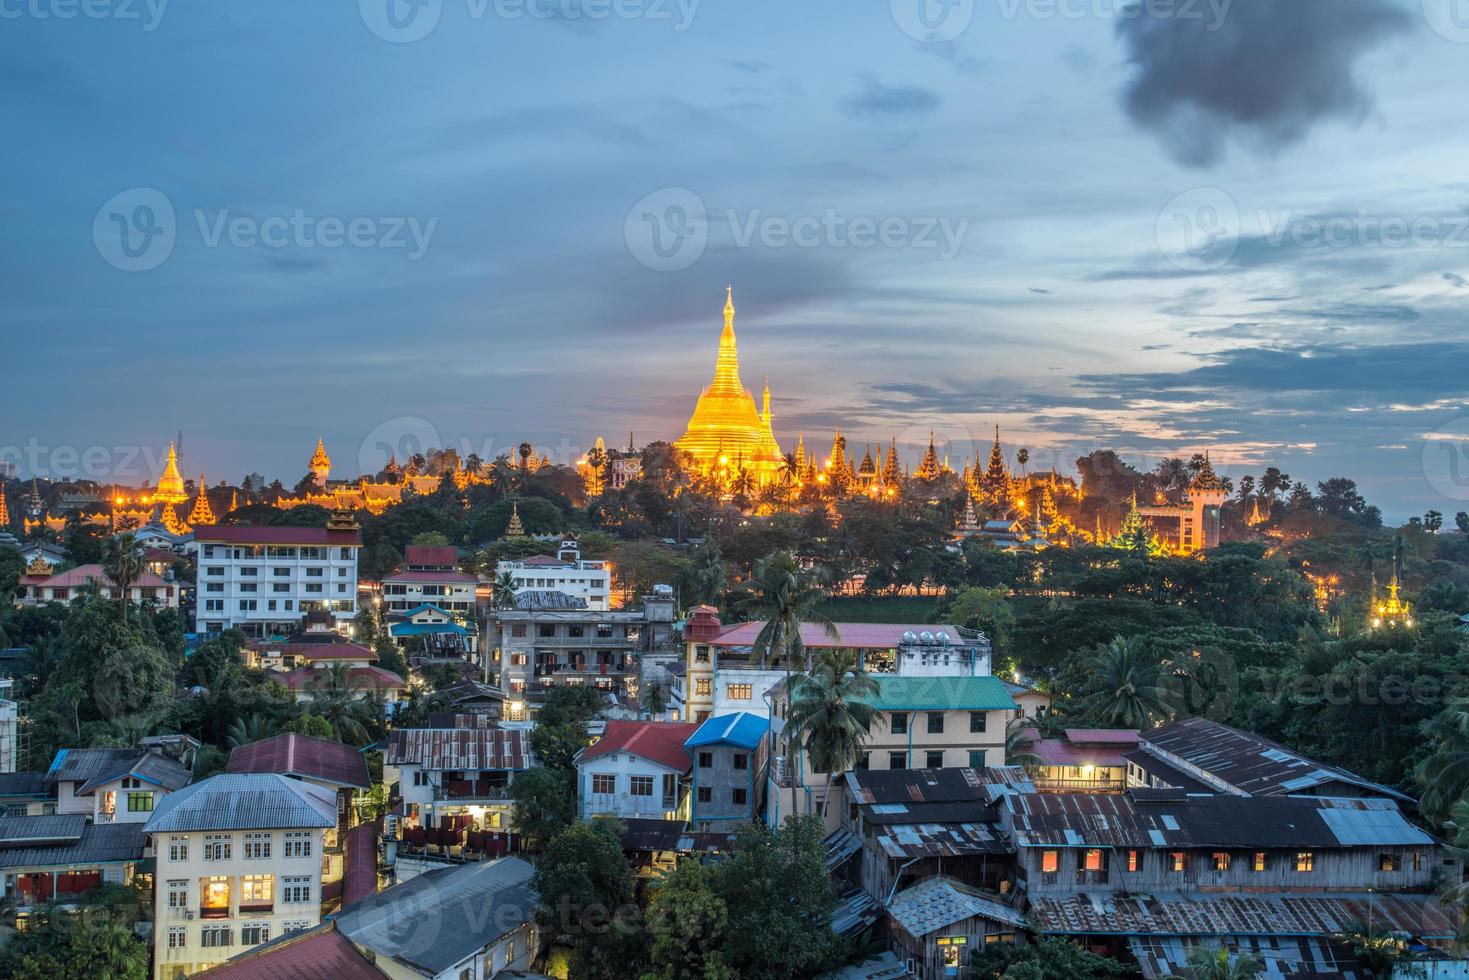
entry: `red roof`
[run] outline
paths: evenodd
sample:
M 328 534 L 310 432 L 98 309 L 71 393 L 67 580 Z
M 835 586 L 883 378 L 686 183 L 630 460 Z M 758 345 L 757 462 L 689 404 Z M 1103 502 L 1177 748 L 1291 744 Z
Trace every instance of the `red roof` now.
M 694 723 L 651 722 L 615 720 L 608 722 L 603 738 L 583 751 L 580 758 L 584 761 L 617 751 L 625 751 L 681 772 L 691 769 L 692 759 L 683 743 L 699 728 Z
M 376 893 L 378 884 L 377 865 L 377 841 L 378 829 L 375 823 L 366 823 L 347 832 L 344 843 L 346 849 L 342 904 L 343 908 L 353 905 Z
M 373 666 L 348 667 L 349 683 L 367 690 L 405 689 L 407 685 L 400 676 L 388 670 Z M 328 672 L 307 667 L 302 667 L 275 676 L 278 680 L 292 691 L 306 690 L 314 678 Z
M 1044 739 L 1033 743 L 1026 748 L 1041 760 L 1041 764 L 1055 766 L 1088 766 L 1122 767 L 1126 765 L 1125 754 L 1127 748 L 1112 746 L 1078 746 L 1060 739 Z
M 452 569 L 457 563 L 457 549 L 452 546 L 428 546 L 410 545 L 405 548 L 405 565 L 410 566 L 434 566 Z
M 571 563 L 562 560 L 551 556 L 541 555 L 526 558 L 510 563 L 513 564 L 530 567 L 571 567 Z
M 317 527 L 259 526 L 199 526 L 194 529 L 195 542 L 276 545 L 326 545 L 359 546 L 363 543 L 359 531 L 335 531 Z
M 371 783 L 367 764 L 357 749 L 341 743 L 293 733 L 285 733 L 238 747 L 231 752 L 227 767 L 228 773 L 271 773 L 309 778 L 345 787 L 368 788 Z
M 93 563 L 79 566 L 34 583 L 48 587 L 80 587 L 92 580 L 105 587 L 116 587 L 100 565 Z M 150 572 L 144 572 L 129 588 L 169 588 L 171 584 Z M 34 578 L 28 577 L 34 582 Z
M 382 583 L 426 583 L 430 584 L 445 583 L 477 584 L 478 579 L 474 576 L 456 571 L 402 571 L 386 576 L 382 579 Z
M 1138 730 L 1102 729 L 1065 729 L 1065 739 L 1074 745 L 1098 745 L 1135 747 L 1141 742 Z
M 932 633 L 946 632 L 956 644 L 961 642 L 957 628 L 951 625 L 878 624 L 874 623 L 835 623 L 840 640 L 833 640 L 818 624 L 802 623 L 800 628 L 802 641 L 805 647 L 814 649 L 834 647 L 871 650 L 894 649 L 901 643 L 903 634 L 909 631 L 920 633 L 926 630 Z M 725 626 L 711 642 L 721 647 L 751 647 L 764 624 L 761 620 Z
M 268 645 L 262 649 L 277 650 L 311 661 L 340 660 L 364 660 L 374 663 L 379 659 L 375 651 L 368 647 L 353 643 L 304 643 L 294 644 L 284 644 Z
M 194 975 L 212 980 L 383 980 L 387 976 L 357 950 L 349 940 L 329 924 L 260 947 L 224 964 Z
M 178 560 L 186 560 L 185 556 L 167 549 L 144 549 L 143 556 L 146 561 L 155 562 L 170 562 Z

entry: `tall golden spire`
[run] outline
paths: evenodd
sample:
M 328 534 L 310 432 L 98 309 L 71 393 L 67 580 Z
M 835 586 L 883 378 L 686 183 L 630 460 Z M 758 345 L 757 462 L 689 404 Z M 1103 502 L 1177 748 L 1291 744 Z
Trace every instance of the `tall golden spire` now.
M 513 501 L 512 504 L 512 513 L 505 532 L 505 537 L 519 537 L 525 534 L 518 511 L 518 503 Z
M 319 438 L 317 446 L 310 461 L 309 468 L 313 475 L 316 483 L 321 487 L 325 488 L 331 467 L 331 461 L 324 448 L 324 440 Z
M 198 493 L 192 510 L 186 521 L 195 527 L 203 525 L 213 525 L 216 519 L 210 506 L 207 494 L 207 485 L 205 476 L 201 473 L 198 485 Z
M 11 520 L 4 490 L 3 482 L 0 482 L 0 530 L 6 529 L 10 525 Z
M 167 504 L 183 502 L 187 500 L 183 480 L 179 472 L 177 454 L 174 443 L 170 442 L 164 471 L 160 478 L 153 496 L 156 501 Z

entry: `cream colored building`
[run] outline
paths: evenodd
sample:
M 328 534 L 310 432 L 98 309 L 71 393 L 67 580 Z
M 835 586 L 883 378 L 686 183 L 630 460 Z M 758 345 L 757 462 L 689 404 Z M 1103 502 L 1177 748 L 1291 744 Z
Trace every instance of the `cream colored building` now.
M 333 832 L 337 821 L 336 794 L 329 789 L 275 774 L 224 774 L 189 786 L 163 798 L 144 828 L 155 852 L 153 956 L 155 980 L 173 980 L 198 972 L 287 933 L 311 928 L 319 924 L 326 835 Z

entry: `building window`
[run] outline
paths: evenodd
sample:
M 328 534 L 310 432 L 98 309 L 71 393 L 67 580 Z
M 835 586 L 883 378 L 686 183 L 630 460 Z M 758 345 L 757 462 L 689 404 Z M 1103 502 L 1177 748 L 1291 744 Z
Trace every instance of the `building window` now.
M 1136 873 L 1140 872 L 1142 865 L 1142 855 L 1138 850 L 1134 849 L 1127 850 L 1126 870 L 1130 873 Z
M 1213 852 L 1212 857 L 1213 867 L 1216 872 L 1227 872 L 1230 867 L 1230 855 L 1226 852 Z
M 1254 852 L 1252 865 L 1253 871 L 1258 873 L 1266 871 L 1267 867 L 1267 857 L 1265 852 Z
M 1412 865 L 1414 871 L 1422 871 L 1424 862 L 1422 851 L 1415 850 L 1413 854 Z
M 711 693 L 711 678 L 697 678 L 695 682 L 695 694 L 702 696 L 709 696 Z
M 206 948 L 232 947 L 232 929 L 228 926 L 206 926 L 201 931 L 201 945 Z
M 1182 851 L 1170 852 L 1170 865 L 1172 871 L 1180 873 L 1186 871 L 1186 853 Z
M 712 802 L 712 791 L 711 787 L 705 786 L 701 786 L 697 788 L 697 801 L 700 803 L 708 803 Z
M 595 794 L 608 795 L 615 793 L 616 776 L 612 774 L 594 774 L 592 777 L 592 791 Z
M 512 624 L 510 633 L 511 637 L 522 638 L 526 636 L 526 624 Z
M 743 806 L 747 804 L 748 794 L 748 790 L 741 788 L 736 788 L 731 790 L 731 795 L 732 803 L 736 806 Z
M 943 768 L 944 758 L 944 754 L 942 750 L 931 750 L 926 752 L 925 766 L 929 769 L 939 769 Z
M 303 858 L 312 856 L 312 831 L 291 831 L 284 834 L 284 858 Z
M 1397 856 L 1390 854 L 1379 854 L 1379 872 L 1395 872 L 1400 870 L 1399 862 Z
M 745 683 L 729 684 L 727 690 L 729 700 L 750 701 L 753 696 L 753 688 L 751 684 Z
M 281 899 L 284 904 L 309 904 L 312 900 L 312 879 L 308 876 L 284 876 L 282 880 Z
M 223 861 L 231 859 L 231 835 L 210 834 L 205 836 L 204 843 L 204 861 Z
M 734 770 L 744 771 L 748 769 L 748 756 L 744 753 L 735 753 L 732 757 L 732 766 Z
M 890 717 L 890 731 L 894 734 L 908 734 L 908 714 L 905 712 L 893 712 Z
M 1059 852 L 1055 850 L 1047 850 L 1042 852 L 1042 856 L 1041 869 L 1043 873 L 1049 874 L 1053 874 L 1057 872 L 1059 868 Z
M 1306 851 L 1297 852 L 1295 862 L 1295 869 L 1297 872 L 1308 873 L 1314 871 L 1314 852 Z
M 1083 852 L 1082 858 L 1081 869 L 1090 872 L 1099 872 L 1103 870 L 1103 852 L 1099 849 L 1089 849 Z
M 186 837 L 175 836 L 170 838 L 168 849 L 168 858 L 170 862 L 180 862 L 187 861 L 189 852 L 188 841 Z
M 975 734 L 986 733 L 987 729 L 987 712 L 978 711 L 974 711 L 970 713 L 970 733 Z
M 230 909 L 230 878 L 221 876 L 214 876 L 203 879 L 201 883 L 201 910 L 205 917 L 227 917 Z
M 167 907 L 171 909 L 179 909 L 186 908 L 188 904 L 188 879 L 176 879 L 167 881 Z
M 698 753 L 698 764 L 700 768 L 713 768 L 713 757 L 712 752 L 701 752 Z
M 556 634 L 554 624 L 539 624 L 537 632 L 539 637 L 544 638 L 554 638 Z
M 311 928 L 311 923 L 307 920 L 287 920 L 282 924 L 283 933 L 289 933 L 301 931 Z
M 187 927 L 181 926 L 176 926 L 168 928 L 167 945 L 167 949 L 179 949 L 184 948 L 187 944 Z
M 981 769 L 986 767 L 985 750 L 970 750 L 968 753 L 968 767 L 976 769 Z
M 247 833 L 244 838 L 243 855 L 246 860 L 264 860 L 271 858 L 271 835 L 267 833 Z
M 630 776 L 630 792 L 631 796 L 651 797 L 653 793 L 654 778 L 651 776 Z
M 901 770 L 907 768 L 907 755 L 903 752 L 889 752 L 889 768 L 893 770 Z
M 241 926 L 241 943 L 245 946 L 251 946 L 263 944 L 269 942 L 270 936 L 269 924 L 252 923 Z
M 269 909 L 273 907 L 274 899 L 274 876 L 267 874 L 241 876 L 241 888 L 240 911 Z
M 572 638 L 582 638 L 585 634 L 585 630 L 583 625 L 568 625 L 568 636 Z

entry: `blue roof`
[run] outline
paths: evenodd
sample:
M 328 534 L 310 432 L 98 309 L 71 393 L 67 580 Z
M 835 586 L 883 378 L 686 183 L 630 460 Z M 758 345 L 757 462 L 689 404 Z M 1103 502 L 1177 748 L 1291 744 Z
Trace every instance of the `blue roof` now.
M 685 746 L 690 748 L 717 744 L 730 744 L 749 749 L 756 749 L 770 726 L 767 718 L 747 712 L 737 712 L 732 714 L 720 715 L 709 718 L 685 741 Z
M 417 606 L 401 614 L 406 617 L 411 617 L 425 611 L 432 611 L 450 619 L 454 618 L 447 611 L 436 605 L 429 603 L 422 603 Z
M 390 635 L 396 637 L 448 634 L 463 636 L 469 636 L 469 630 L 454 623 L 426 623 L 422 624 L 408 623 L 399 623 L 390 626 Z

